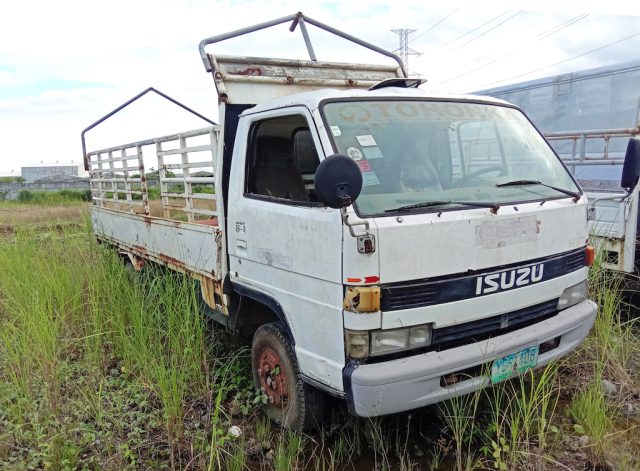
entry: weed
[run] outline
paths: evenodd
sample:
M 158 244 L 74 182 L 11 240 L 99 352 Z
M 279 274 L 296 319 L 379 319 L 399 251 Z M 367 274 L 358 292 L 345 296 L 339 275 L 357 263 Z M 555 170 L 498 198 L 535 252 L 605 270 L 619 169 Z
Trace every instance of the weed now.
M 275 449 L 273 465 L 275 471 L 291 471 L 299 468 L 299 458 L 304 445 L 302 436 L 291 431 L 283 433 L 278 441 Z
M 599 382 L 590 384 L 584 391 L 579 392 L 573 400 L 569 409 L 572 416 L 584 431 L 596 448 L 596 451 L 602 452 L 606 446 L 606 437 L 612 428 L 614 417 L 614 412 L 607 404 L 606 399 Z M 583 432 L 579 428 L 576 432 Z

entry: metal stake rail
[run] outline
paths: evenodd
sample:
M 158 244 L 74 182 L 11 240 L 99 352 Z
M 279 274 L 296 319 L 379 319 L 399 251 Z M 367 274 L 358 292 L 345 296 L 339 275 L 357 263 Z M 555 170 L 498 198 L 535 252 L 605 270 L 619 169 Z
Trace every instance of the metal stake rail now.
M 207 185 L 213 188 L 216 152 L 219 133 L 219 126 L 214 126 L 132 143 L 90 152 L 86 154 L 93 200 L 98 207 L 112 207 L 119 210 L 124 206 L 126 211 L 134 213 L 137 206 L 146 215 L 150 214 L 148 194 L 148 179 L 143 158 L 143 147 L 154 146 L 157 160 L 163 216 L 170 219 L 172 211 L 186 213 L 187 221 L 194 222 L 198 216 L 209 218 L 217 216 L 215 193 L 194 192 L 194 185 Z M 204 137 L 208 140 L 207 144 L 191 144 L 187 141 Z M 214 208 L 203 208 L 196 205 L 198 201 L 210 201 Z M 195 167 L 211 175 L 199 176 L 190 174 Z M 140 195 L 142 200 L 135 200 L 132 195 Z M 173 158 L 180 157 L 178 162 L 169 161 Z M 173 170 L 182 171 L 174 176 Z M 175 191 L 178 186 L 182 191 Z M 122 194 L 126 199 L 119 199 Z
M 543 134 L 548 141 L 555 142 L 570 141 L 572 144 L 571 154 L 561 154 L 561 157 L 566 165 L 570 166 L 574 171 L 576 165 L 622 165 L 624 162 L 624 155 L 613 157 L 610 151 L 610 140 L 616 138 L 625 138 L 634 137 L 640 135 L 640 125 L 635 128 L 609 129 L 599 130 L 556 132 L 548 132 Z M 602 152 L 587 154 L 587 141 L 602 139 L 603 143 Z

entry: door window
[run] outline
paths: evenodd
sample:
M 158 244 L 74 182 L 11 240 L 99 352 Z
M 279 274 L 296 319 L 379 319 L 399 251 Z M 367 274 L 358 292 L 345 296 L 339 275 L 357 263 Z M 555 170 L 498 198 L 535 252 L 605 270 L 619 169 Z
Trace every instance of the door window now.
M 307 120 L 303 115 L 294 115 L 267 119 L 254 123 L 251 129 L 247 160 L 247 174 L 245 191 L 247 195 L 269 198 L 280 202 L 313 205 L 319 205 L 315 192 L 314 183 L 315 172 L 320 161 Z

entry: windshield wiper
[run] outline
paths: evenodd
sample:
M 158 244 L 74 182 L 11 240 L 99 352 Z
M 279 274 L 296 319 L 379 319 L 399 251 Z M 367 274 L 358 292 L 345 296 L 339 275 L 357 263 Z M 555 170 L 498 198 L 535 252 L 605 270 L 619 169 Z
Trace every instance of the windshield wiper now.
M 434 206 L 455 205 L 453 204 L 475 207 L 486 208 L 490 208 L 495 214 L 501 206 L 496 203 L 463 202 L 461 201 L 441 200 L 439 201 L 427 201 L 385 210 L 385 212 L 403 211 L 420 208 L 430 207 Z
M 567 195 L 572 197 L 576 203 L 580 198 L 581 195 L 577 192 L 561 188 L 546 184 L 536 180 L 514 180 L 508 182 L 496 184 L 496 187 L 522 186 L 529 185 L 538 185 L 546 187 Z

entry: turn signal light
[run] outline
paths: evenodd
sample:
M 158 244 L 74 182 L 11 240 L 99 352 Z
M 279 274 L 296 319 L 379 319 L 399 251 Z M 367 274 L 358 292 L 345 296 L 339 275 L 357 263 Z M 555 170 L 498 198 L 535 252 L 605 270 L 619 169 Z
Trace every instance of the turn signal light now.
M 595 260 L 596 255 L 596 251 L 594 247 L 592 246 L 587 246 L 585 250 L 586 251 L 586 255 L 585 260 L 587 266 L 592 266 Z
M 380 293 L 381 291 L 379 286 L 368 286 L 366 287 L 356 286 L 346 288 L 345 296 L 343 302 L 344 309 L 355 312 L 376 312 L 380 310 Z

